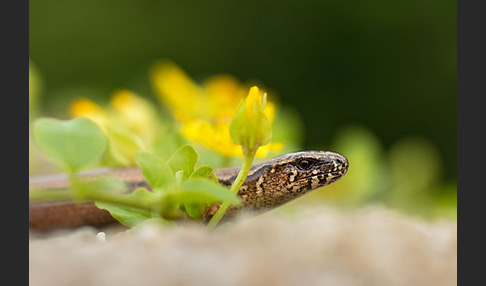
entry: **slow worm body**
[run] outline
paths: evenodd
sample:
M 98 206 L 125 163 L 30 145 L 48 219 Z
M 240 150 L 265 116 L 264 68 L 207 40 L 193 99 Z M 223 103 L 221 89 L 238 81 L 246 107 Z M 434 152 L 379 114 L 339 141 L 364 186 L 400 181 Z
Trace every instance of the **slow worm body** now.
M 288 154 L 253 164 L 247 178 L 238 193 L 242 200 L 242 204 L 237 208 L 231 208 L 227 214 L 233 214 L 241 210 L 246 210 L 262 212 L 276 207 L 294 199 L 317 188 L 323 187 L 335 182 L 344 176 L 347 172 L 349 164 L 345 157 L 337 153 L 326 151 L 306 151 Z M 69 201 L 59 201 L 55 202 L 29 202 L 29 228 L 37 230 L 47 230 L 59 228 L 71 228 L 85 225 L 100 226 L 116 222 L 107 211 L 99 209 L 91 202 L 85 203 L 76 203 Z M 140 186 L 148 187 L 139 169 L 135 168 L 128 168 L 124 169 L 101 169 L 83 173 L 82 177 L 87 180 L 105 175 L 111 175 L 122 179 L 129 184 L 131 191 Z M 62 189 L 68 186 L 66 177 L 58 174 L 29 178 L 29 189 L 55 188 Z M 239 172 L 239 166 L 234 168 L 216 169 L 215 172 L 220 184 L 230 187 Z M 205 220 L 209 219 L 218 209 L 220 205 L 214 205 L 207 208 L 204 215 Z

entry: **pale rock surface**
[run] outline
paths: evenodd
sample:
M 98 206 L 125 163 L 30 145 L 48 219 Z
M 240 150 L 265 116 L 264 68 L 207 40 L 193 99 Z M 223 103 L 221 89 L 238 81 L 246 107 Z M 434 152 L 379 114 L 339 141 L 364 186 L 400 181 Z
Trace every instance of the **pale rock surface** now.
M 215 231 L 208 231 L 201 225 L 186 225 L 179 227 L 165 228 L 147 224 L 129 232 L 117 228 L 104 232 L 91 228 L 83 228 L 73 231 L 56 233 L 46 237 L 31 232 L 29 243 L 29 280 L 31 286 L 80 285 L 212 285 L 335 285 L 339 286 L 364 285 L 457 285 L 457 221 L 440 221 L 428 222 L 381 208 L 372 207 L 346 212 L 321 207 L 309 209 L 292 216 L 268 214 L 253 218 L 242 216 L 236 223 L 224 225 Z

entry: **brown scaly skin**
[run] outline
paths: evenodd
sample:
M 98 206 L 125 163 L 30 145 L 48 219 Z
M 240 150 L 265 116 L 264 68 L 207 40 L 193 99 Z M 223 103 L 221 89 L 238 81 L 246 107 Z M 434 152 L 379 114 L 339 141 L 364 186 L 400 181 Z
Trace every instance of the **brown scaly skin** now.
M 230 208 L 226 214 L 230 214 L 240 209 L 255 211 L 266 211 L 281 205 L 309 192 L 318 188 L 323 187 L 335 182 L 344 176 L 347 172 L 349 164 L 345 157 L 337 153 L 327 151 L 305 151 L 301 152 L 291 153 L 265 161 L 253 164 L 244 185 L 240 189 L 238 193 L 242 200 L 242 204 L 237 208 Z M 217 175 L 219 182 L 224 185 L 230 187 L 237 175 L 240 168 L 235 168 L 227 169 L 222 176 Z M 214 205 L 207 209 L 203 217 L 204 220 L 208 220 L 218 209 L 220 205 Z
M 253 164 L 247 178 L 238 193 L 242 200 L 241 206 L 228 209 L 228 214 L 233 214 L 240 210 L 246 210 L 262 212 L 279 206 L 315 189 L 326 186 L 340 179 L 346 174 L 349 164 L 345 157 L 337 153 L 326 151 L 305 151 L 288 154 Z M 104 210 L 97 209 L 92 203 L 75 204 L 71 202 L 61 202 L 49 203 L 29 203 L 29 225 L 30 229 L 45 230 L 64 227 L 77 227 L 83 225 L 99 226 L 115 222 L 113 218 Z M 145 182 L 139 169 L 132 168 L 130 169 L 106 170 L 87 172 L 82 176 L 87 179 L 94 178 L 103 175 L 114 175 L 128 182 L 132 190 L 140 186 L 148 187 Z M 29 183 L 30 188 L 65 188 L 68 184 L 63 176 L 44 176 L 31 179 Z M 230 187 L 238 174 L 240 167 L 214 170 L 220 184 Z M 214 205 L 207 208 L 203 216 L 204 221 L 208 221 L 220 206 Z

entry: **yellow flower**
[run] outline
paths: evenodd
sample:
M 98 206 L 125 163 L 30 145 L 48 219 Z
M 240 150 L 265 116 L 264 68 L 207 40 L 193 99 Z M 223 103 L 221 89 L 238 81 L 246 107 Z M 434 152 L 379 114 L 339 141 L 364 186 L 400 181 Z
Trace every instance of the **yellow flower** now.
M 158 93 L 159 99 L 166 103 L 166 105 L 175 110 L 182 110 L 187 111 L 190 113 L 195 113 L 201 110 L 199 104 L 203 104 L 203 102 L 198 102 L 197 94 L 199 93 L 199 87 L 195 85 L 189 77 L 177 66 L 168 62 L 162 62 L 156 65 L 151 75 L 153 82 Z
M 232 142 L 229 129 L 231 121 L 235 114 L 238 104 L 248 93 L 248 89 L 241 84 L 237 79 L 229 75 L 219 75 L 211 77 L 200 85 L 195 84 L 188 75 L 174 63 L 167 61 L 162 61 L 154 66 L 151 72 L 151 79 L 160 101 L 171 110 L 175 118 L 182 123 L 181 133 L 187 138 L 200 143 L 224 156 L 243 156 L 240 146 Z M 283 148 L 283 144 L 279 142 L 266 145 L 258 149 L 256 157 L 266 157 L 270 151 L 278 151 Z M 274 121 L 276 109 L 274 104 L 268 101 L 264 112 L 270 122 Z
M 128 90 L 120 89 L 112 95 L 110 102 L 114 112 L 113 120 L 114 120 L 113 124 L 122 125 L 132 132 L 139 135 L 146 144 L 150 146 L 153 142 L 158 129 L 158 122 L 157 113 L 152 104 Z
M 151 104 L 128 90 L 121 89 L 114 92 L 111 98 L 109 107 L 104 108 L 89 99 L 83 98 L 76 99 L 70 106 L 70 113 L 72 117 L 88 117 L 97 123 L 103 130 L 109 141 L 109 153 L 117 164 L 125 166 L 135 165 L 135 153 L 139 151 L 149 149 L 153 147 L 155 143 L 158 126 L 158 119 L 155 110 Z
M 224 123 L 216 124 L 211 124 L 202 120 L 194 120 L 183 125 L 181 132 L 186 138 L 199 142 L 209 148 L 216 151 L 226 157 L 235 156 L 243 157 L 241 146 L 232 142 L 230 134 L 228 130 L 230 125 Z M 256 157 L 263 157 L 267 156 L 269 152 L 273 152 L 280 151 L 283 147 L 283 143 L 279 142 L 274 142 L 261 147 L 257 150 Z
M 104 128 L 108 120 L 108 115 L 103 108 L 91 100 L 86 98 L 78 98 L 73 101 L 70 106 L 69 111 L 72 117 L 87 117 L 91 119 L 97 123 L 100 127 Z

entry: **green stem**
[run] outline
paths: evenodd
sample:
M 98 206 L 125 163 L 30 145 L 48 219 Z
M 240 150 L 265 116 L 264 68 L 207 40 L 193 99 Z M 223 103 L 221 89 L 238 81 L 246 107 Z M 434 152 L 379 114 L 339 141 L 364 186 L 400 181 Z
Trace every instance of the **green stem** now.
M 244 158 L 242 166 L 239 172 L 237 177 L 229 190 L 236 195 L 243 184 L 251 168 L 256 151 L 256 149 L 249 152 L 248 153 L 244 152 Z M 218 223 L 222 218 L 231 204 L 226 202 L 223 202 L 220 207 L 214 215 L 209 222 L 207 226 L 208 229 L 214 229 Z
M 72 200 L 73 198 L 71 192 L 65 190 L 45 189 L 46 190 L 41 190 L 29 191 L 29 200 L 45 201 L 66 200 Z
M 124 207 L 131 207 L 149 211 L 150 212 L 154 211 L 153 207 L 145 201 L 143 201 L 122 195 L 105 191 L 99 191 L 95 193 L 89 193 L 84 196 L 87 200 L 115 204 L 120 205 Z
M 66 189 L 61 190 L 57 189 L 43 189 L 39 190 L 29 191 L 29 200 L 44 201 L 67 200 L 75 200 L 76 196 L 75 192 L 71 191 L 71 189 L 65 190 Z M 73 173 L 69 172 L 67 173 L 68 177 L 69 185 L 73 187 L 76 182 L 76 177 Z
M 69 200 L 77 202 L 90 201 L 95 201 L 114 204 L 121 205 L 125 207 L 131 207 L 149 211 L 153 211 L 153 208 L 148 204 L 132 198 L 122 195 L 100 190 L 96 192 L 84 192 L 81 199 L 77 198 L 72 192 L 64 190 L 38 190 L 29 192 L 29 199 L 37 201 L 50 201 Z
M 94 191 L 87 189 L 79 189 L 79 181 L 75 174 L 69 174 L 69 181 L 71 185 L 71 189 L 67 190 L 58 190 L 52 189 L 29 191 L 29 199 L 33 200 L 42 201 L 65 200 L 69 200 L 77 202 L 90 201 L 95 201 L 120 205 L 127 207 L 131 207 L 149 211 L 153 211 L 152 205 L 147 203 L 146 201 L 143 201 L 115 193 L 98 189 Z

